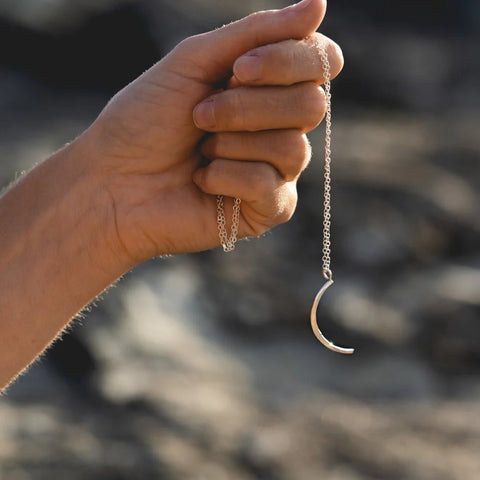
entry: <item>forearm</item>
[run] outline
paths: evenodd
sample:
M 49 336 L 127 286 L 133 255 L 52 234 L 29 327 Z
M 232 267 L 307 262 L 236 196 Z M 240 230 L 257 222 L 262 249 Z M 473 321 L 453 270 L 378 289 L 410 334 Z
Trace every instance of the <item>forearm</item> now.
M 7 385 L 12 378 L 38 356 L 76 314 L 129 267 L 116 239 L 114 220 L 107 193 L 101 187 L 101 179 L 96 177 L 89 165 L 88 152 L 84 142 L 77 141 L 62 150 L 34 169 L 0 199 L 0 389 Z

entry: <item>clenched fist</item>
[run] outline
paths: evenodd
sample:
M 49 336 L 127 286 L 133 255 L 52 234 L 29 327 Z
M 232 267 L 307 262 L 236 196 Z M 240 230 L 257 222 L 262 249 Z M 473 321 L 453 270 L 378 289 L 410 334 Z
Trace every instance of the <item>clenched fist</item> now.
M 324 17 L 326 5 L 324 0 L 306 0 L 283 10 L 258 12 L 218 30 L 186 39 L 161 61 L 114 97 L 85 136 L 95 154 L 95 167 L 104 179 L 103 187 L 108 194 L 120 244 L 133 263 L 158 255 L 202 250 L 219 245 L 216 217 L 215 195 L 220 194 L 226 196 L 226 212 L 231 212 L 232 196 L 242 199 L 239 237 L 255 236 L 291 217 L 296 205 L 296 181 L 310 159 L 310 148 L 305 133 L 317 126 L 325 114 L 325 100 L 322 88 L 323 71 L 318 49 L 319 44 L 327 48 L 333 77 L 342 69 L 341 49 L 330 40 L 315 32 Z

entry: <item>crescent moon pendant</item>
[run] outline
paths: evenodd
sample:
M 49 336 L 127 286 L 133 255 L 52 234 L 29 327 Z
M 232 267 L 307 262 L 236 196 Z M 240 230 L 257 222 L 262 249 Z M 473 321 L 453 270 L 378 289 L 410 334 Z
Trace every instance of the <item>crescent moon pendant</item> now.
M 335 282 L 331 279 L 326 282 L 318 292 L 312 305 L 310 319 L 311 317 L 311 327 L 314 333 L 317 338 L 324 346 L 333 351 L 338 353 L 347 354 L 354 354 L 354 348 L 345 348 L 337 346 L 328 340 L 322 333 L 318 326 L 317 319 L 317 311 L 318 305 L 325 291 Z

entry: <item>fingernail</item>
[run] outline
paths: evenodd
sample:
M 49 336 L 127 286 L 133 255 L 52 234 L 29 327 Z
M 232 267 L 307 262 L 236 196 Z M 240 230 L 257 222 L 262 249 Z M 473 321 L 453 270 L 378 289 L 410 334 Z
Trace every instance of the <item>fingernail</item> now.
M 291 6 L 290 9 L 293 11 L 298 12 L 308 7 L 312 0 L 303 0 Z
M 261 58 L 257 55 L 250 53 L 238 58 L 234 65 L 234 73 L 237 78 L 242 81 L 255 81 L 261 79 L 263 67 L 263 62 Z
M 193 113 L 194 121 L 198 128 L 206 129 L 210 129 L 215 128 L 216 124 L 214 104 L 214 99 L 210 98 L 196 106 Z

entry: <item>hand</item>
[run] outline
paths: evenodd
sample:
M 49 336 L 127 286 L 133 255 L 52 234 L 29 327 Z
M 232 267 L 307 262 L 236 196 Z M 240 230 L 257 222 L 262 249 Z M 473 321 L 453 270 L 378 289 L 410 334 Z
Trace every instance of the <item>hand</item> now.
M 0 390 L 40 353 L 77 312 L 130 267 L 152 256 L 205 249 L 218 245 L 215 194 L 242 198 L 239 236 L 256 235 L 291 216 L 296 204 L 295 182 L 311 155 L 304 134 L 317 125 L 324 115 L 325 106 L 324 95 L 318 85 L 323 79 L 316 42 L 327 43 L 333 77 L 342 67 L 341 51 L 332 42 L 314 33 L 325 13 L 325 0 L 305 0 L 296 6 L 277 11 L 260 12 L 216 31 L 187 39 L 161 61 L 114 97 L 91 127 L 75 141 L 34 168 L 0 198 L 0 223 L 9 226 L 2 231 L 2 248 L 0 253 Z M 209 158 L 209 166 L 199 168 Z
M 242 198 L 239 237 L 259 235 L 272 226 L 290 218 L 296 205 L 295 181 L 310 159 L 309 144 L 304 134 L 316 126 L 325 115 L 324 91 L 317 85 L 323 81 L 321 64 L 315 42 L 327 43 L 333 78 L 342 68 L 341 52 L 334 43 L 314 33 L 323 19 L 325 8 L 324 0 L 306 0 L 284 10 L 260 12 L 215 31 L 186 39 L 166 57 L 114 97 L 80 141 L 87 143 L 93 168 L 100 174 L 112 213 L 119 243 L 133 264 L 157 255 L 203 250 L 218 245 L 215 194 Z M 212 160 L 207 167 L 201 169 L 202 155 Z M 217 133 L 205 138 L 205 131 Z

